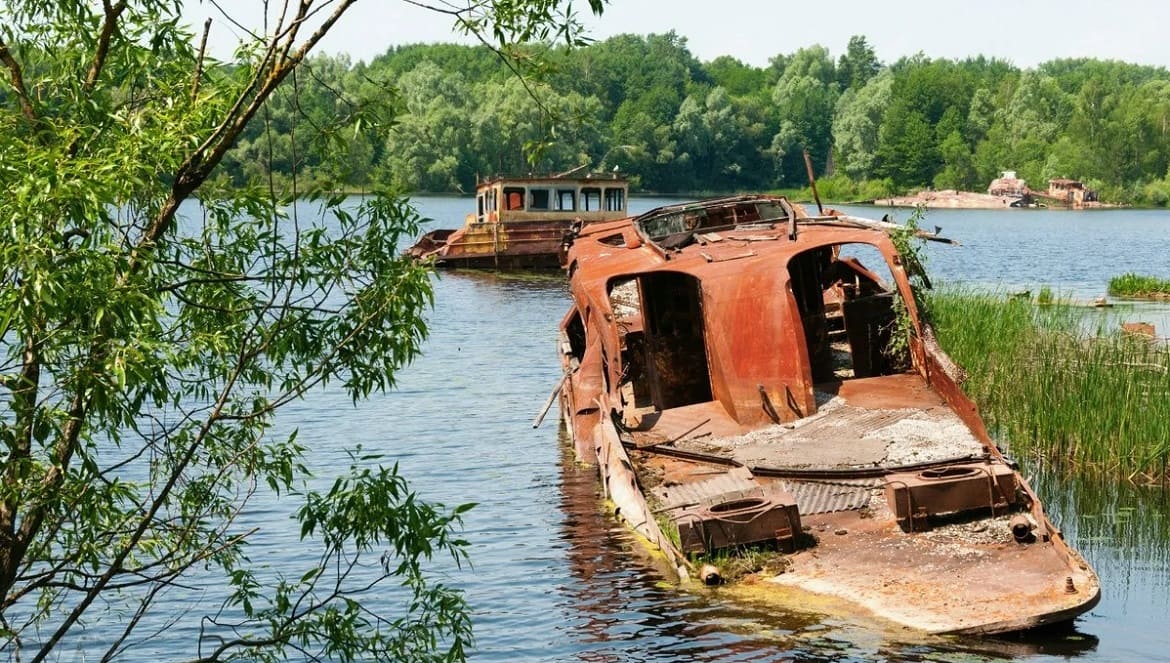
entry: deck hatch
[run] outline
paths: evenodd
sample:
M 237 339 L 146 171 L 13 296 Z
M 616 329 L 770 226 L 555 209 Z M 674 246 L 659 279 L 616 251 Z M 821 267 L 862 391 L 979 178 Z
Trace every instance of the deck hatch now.
M 930 528 L 929 518 L 936 516 L 980 510 L 990 510 L 992 514 L 1005 512 L 1016 500 L 1015 473 L 1008 466 L 1001 464 L 961 464 L 926 470 L 915 473 L 909 472 L 892 474 L 887 477 L 885 490 L 886 498 L 900 525 L 905 531 L 922 531 Z
M 786 492 L 774 487 L 724 495 L 714 502 L 686 509 L 676 514 L 673 519 L 678 528 L 681 548 L 685 553 L 710 553 L 720 550 L 748 545 L 773 544 L 779 549 L 788 552 L 794 551 L 801 532 L 800 514 L 794 498 Z

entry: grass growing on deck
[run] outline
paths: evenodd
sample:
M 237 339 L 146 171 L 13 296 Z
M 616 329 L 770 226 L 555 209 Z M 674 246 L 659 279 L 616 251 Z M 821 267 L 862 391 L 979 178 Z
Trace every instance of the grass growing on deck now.
M 1166 280 L 1132 273 L 1128 273 L 1111 278 L 1108 287 L 1109 294 L 1113 296 L 1135 298 L 1170 298 L 1170 280 Z
M 1100 312 L 1071 306 L 1061 300 L 1041 307 L 1026 299 L 1011 299 L 1004 295 L 951 290 L 930 295 L 929 308 L 942 346 L 970 375 L 963 388 L 977 402 L 993 435 L 1010 446 L 1010 452 L 1019 457 L 1035 456 L 1081 469 L 1091 469 L 1149 481 L 1166 481 L 1170 447 L 1170 348 L 1166 344 L 1093 328 L 1093 321 Z

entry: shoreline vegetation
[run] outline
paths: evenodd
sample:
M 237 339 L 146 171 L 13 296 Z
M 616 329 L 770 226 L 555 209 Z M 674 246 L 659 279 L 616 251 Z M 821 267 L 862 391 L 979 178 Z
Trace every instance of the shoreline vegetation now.
M 803 150 L 811 155 L 823 201 L 870 201 L 926 190 L 984 191 L 1005 170 L 1013 170 L 1034 188 L 1044 188 L 1049 180 L 1065 178 L 1082 182 L 1104 202 L 1153 207 L 1170 206 L 1170 132 L 1164 131 L 1165 108 L 1170 108 L 1170 71 L 1164 68 L 1087 58 L 1053 60 L 1029 69 L 977 55 L 959 60 L 916 55 L 885 63 L 862 35 L 854 36 L 842 54 L 817 46 L 776 54 L 765 67 L 753 66 L 726 55 L 702 62 L 689 51 L 685 36 L 670 32 L 646 35 L 624 34 L 573 49 L 536 45 L 525 48 L 524 81 L 487 46 L 420 44 L 393 47 L 367 63 L 325 53 L 309 59 L 297 95 L 289 83 L 281 87 L 261 122 L 252 122 L 228 155 L 217 176 L 224 185 L 244 186 L 257 182 L 291 185 L 335 191 L 386 188 L 401 192 L 474 192 L 476 178 L 495 174 L 556 173 L 584 167 L 627 175 L 635 192 L 675 196 L 695 193 L 808 191 Z M 390 129 L 368 135 L 329 131 L 305 149 L 293 150 L 285 136 L 327 126 L 341 106 L 359 118 L 389 98 L 395 101 L 388 117 L 376 118 Z M 348 157 L 341 162 L 320 157 L 324 149 L 341 149 Z M 283 139 L 266 143 L 269 132 Z
M 970 373 L 962 388 L 978 403 L 993 436 L 1007 446 L 1011 454 L 1025 460 L 1041 460 L 1063 470 L 1127 479 L 1136 483 L 1165 485 L 1170 476 L 1170 345 L 1150 338 L 1121 333 L 1098 322 L 1096 327 L 1086 309 L 1059 298 L 1047 304 L 1026 298 L 954 288 L 930 293 L 928 309 L 943 348 Z
M 1111 296 L 1134 299 L 1170 300 L 1170 280 L 1161 279 L 1150 276 L 1141 275 L 1134 273 L 1127 273 L 1111 279 L 1108 286 L 1108 292 Z

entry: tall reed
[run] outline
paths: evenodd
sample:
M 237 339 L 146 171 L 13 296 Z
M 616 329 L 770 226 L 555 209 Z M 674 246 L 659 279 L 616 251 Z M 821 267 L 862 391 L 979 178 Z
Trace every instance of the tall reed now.
M 1028 299 L 1016 299 L 1000 294 L 951 289 L 930 295 L 927 306 L 943 347 L 970 375 L 963 387 L 981 408 L 990 430 L 1018 456 L 1034 455 L 1082 469 L 1121 474 L 1134 479 L 1166 482 L 1170 450 L 1170 349 L 1165 343 L 1115 333 L 1097 310 L 1074 307 L 1064 300 L 1040 307 Z
M 1114 296 L 1136 298 L 1154 298 L 1159 299 L 1170 298 L 1170 280 L 1161 279 L 1154 277 L 1131 273 L 1127 273 L 1111 278 L 1108 287 L 1109 294 Z

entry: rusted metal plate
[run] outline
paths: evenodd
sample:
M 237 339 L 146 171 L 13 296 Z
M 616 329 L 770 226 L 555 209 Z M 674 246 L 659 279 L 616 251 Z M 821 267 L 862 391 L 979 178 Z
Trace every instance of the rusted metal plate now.
M 761 489 L 760 484 L 756 482 L 747 468 L 731 468 L 705 480 L 683 483 L 660 484 L 651 490 L 660 504 L 659 511 L 663 512 L 692 507 L 712 502 L 722 496 L 735 493 L 747 494 Z
M 812 547 L 793 553 L 788 571 L 765 580 L 839 598 L 904 626 L 930 632 L 998 633 L 1066 620 L 1092 607 L 1101 597 L 1097 579 L 1089 565 L 1065 543 L 1032 490 L 996 449 L 974 404 L 959 388 L 964 373 L 939 349 L 928 326 L 921 324 L 901 257 L 887 234 L 892 225 L 829 213 L 815 219 L 781 198 L 745 196 L 663 207 L 634 219 L 591 225 L 572 238 L 567 258 L 573 307 L 562 324 L 578 340 L 561 353 L 566 368 L 577 367 L 563 399 L 578 449 L 618 449 L 635 459 L 628 466 L 599 451 L 600 472 L 619 513 L 643 532 L 647 489 L 656 516 L 677 523 L 683 545 L 646 535 L 671 556 L 773 541 L 790 550 L 804 527 Z M 888 345 L 888 330 L 895 318 L 912 330 L 899 351 Z M 874 266 L 849 253 L 855 244 L 869 249 Z
M 886 499 L 900 526 L 907 531 L 922 531 L 930 529 L 930 519 L 937 516 L 987 509 L 993 514 L 1004 513 L 1016 502 L 1016 482 L 1014 470 L 1004 464 L 974 463 L 933 468 L 911 473 L 894 473 L 886 478 Z
M 868 505 L 873 490 L 880 487 L 884 480 L 880 478 L 869 479 L 810 481 L 784 481 L 780 484 L 793 496 L 802 514 L 809 516 L 819 514 L 861 509 Z
M 722 495 L 704 504 L 687 509 L 673 516 L 679 532 L 682 551 L 689 553 L 710 553 L 736 547 L 761 544 L 775 544 L 779 549 L 791 552 L 795 549 L 797 537 L 801 532 L 800 515 L 795 501 L 789 493 L 776 489 L 767 490 L 754 489 Z

